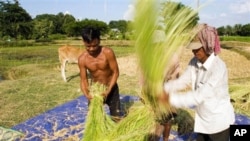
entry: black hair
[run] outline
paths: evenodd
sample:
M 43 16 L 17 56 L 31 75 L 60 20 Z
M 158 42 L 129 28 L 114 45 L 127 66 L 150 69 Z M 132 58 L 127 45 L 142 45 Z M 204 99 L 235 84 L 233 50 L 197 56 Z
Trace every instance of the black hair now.
M 98 39 L 99 41 L 100 37 L 100 31 L 98 29 L 90 27 L 87 27 L 83 29 L 82 32 L 82 37 L 83 41 L 89 43 L 95 39 Z

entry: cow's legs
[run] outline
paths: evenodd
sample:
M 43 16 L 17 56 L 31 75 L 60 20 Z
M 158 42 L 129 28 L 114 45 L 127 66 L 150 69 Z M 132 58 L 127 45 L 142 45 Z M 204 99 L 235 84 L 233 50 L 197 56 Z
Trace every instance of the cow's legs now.
M 68 61 L 64 60 L 61 64 L 61 74 L 64 81 L 67 82 L 66 77 L 65 70 L 66 62 Z

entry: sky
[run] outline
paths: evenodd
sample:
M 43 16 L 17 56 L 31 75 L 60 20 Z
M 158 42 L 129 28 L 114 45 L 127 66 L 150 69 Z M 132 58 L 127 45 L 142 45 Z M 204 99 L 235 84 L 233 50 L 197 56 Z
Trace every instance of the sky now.
M 134 2 L 136 0 L 19 0 L 20 6 L 26 10 L 33 18 L 37 15 L 44 14 L 57 14 L 60 12 L 70 14 L 74 16 L 77 19 L 81 20 L 86 18 L 89 19 L 93 19 L 106 22 L 107 24 L 111 21 L 124 20 L 133 20 Z M 197 8 L 198 2 L 200 7 L 199 14 L 200 19 L 199 23 L 206 23 L 212 26 L 217 27 L 225 26 L 229 25 L 233 26 L 237 24 L 245 25 L 250 23 L 250 0 L 175 0 L 193 8 Z

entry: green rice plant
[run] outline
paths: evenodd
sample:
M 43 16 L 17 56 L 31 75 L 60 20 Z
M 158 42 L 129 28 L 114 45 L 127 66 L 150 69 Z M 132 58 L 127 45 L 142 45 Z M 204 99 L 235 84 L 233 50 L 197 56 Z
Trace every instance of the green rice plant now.
M 86 120 L 84 134 L 83 141 L 91 141 L 89 140 L 96 141 L 102 141 L 105 136 L 107 135 L 108 131 L 112 129 L 115 124 L 109 116 L 105 113 L 103 105 L 103 96 L 101 95 L 106 89 L 107 88 L 103 85 L 99 83 L 95 83 L 91 85 L 90 89 L 90 93 L 93 97 L 93 98 L 90 103 Z
M 250 99 L 249 84 L 247 84 L 243 85 L 245 84 L 238 85 L 240 84 L 236 84 L 234 85 L 230 85 L 230 93 L 232 100 L 231 100 L 233 103 L 234 108 L 236 113 L 238 113 L 246 115 L 249 117 L 250 117 L 250 112 L 249 114 L 250 106 Z
M 132 106 L 129 111 L 128 115 L 117 124 L 114 129 L 110 132 L 105 140 L 110 141 L 125 141 L 123 140 L 130 141 L 143 141 L 147 140 L 148 135 L 149 136 L 151 129 L 154 129 L 155 125 L 155 117 L 152 111 L 151 107 L 146 106 L 140 102 L 138 102 L 138 103 Z
M 7 141 L 20 140 L 24 137 L 24 133 L 14 130 L 6 128 L 0 126 L 0 140 L 3 141 Z
M 243 42 L 250 42 L 250 37 L 248 36 L 220 36 L 220 41 L 237 41 L 240 42 L 238 41 Z
M 149 132 L 155 125 L 155 117 L 152 111 L 151 107 L 144 105 L 140 102 L 138 102 L 130 108 L 127 116 L 118 123 L 116 123 L 108 116 L 104 110 L 103 105 L 103 97 L 100 95 L 104 92 L 106 88 L 105 86 L 98 83 L 94 83 L 90 88 L 90 93 L 93 97 L 90 103 L 89 107 L 86 121 L 85 126 L 83 141 L 87 141 L 91 140 L 96 141 L 124 141 L 122 140 L 131 141 L 139 141 L 146 140 L 150 132 Z
M 137 1 L 136 8 L 135 21 L 134 23 L 136 43 L 135 41 L 136 52 L 138 59 L 139 67 L 141 70 L 143 78 L 144 76 L 143 97 L 144 101 L 152 106 L 155 111 L 159 111 L 159 113 L 168 113 L 169 109 L 169 104 L 167 103 L 163 105 L 159 104 L 158 99 L 159 96 L 162 95 L 163 89 L 163 83 L 166 76 L 166 72 L 170 69 L 169 66 L 171 58 L 175 52 L 176 53 L 182 50 L 182 47 L 186 46 L 191 40 L 197 32 L 198 30 L 194 27 L 197 14 L 198 12 L 185 7 L 181 8 L 178 3 L 170 1 L 163 3 L 160 9 L 158 3 L 154 0 L 146 0 L 144 1 Z M 155 37 L 156 35 L 154 33 L 159 30 L 165 34 L 165 36 L 160 43 L 155 43 L 154 38 L 162 38 L 160 37 Z M 163 29 L 160 29 L 162 25 L 163 25 Z

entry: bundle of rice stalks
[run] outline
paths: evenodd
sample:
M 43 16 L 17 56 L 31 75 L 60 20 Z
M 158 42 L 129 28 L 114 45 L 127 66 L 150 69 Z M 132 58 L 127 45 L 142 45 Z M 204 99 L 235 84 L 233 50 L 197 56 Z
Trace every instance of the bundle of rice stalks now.
M 18 131 L 6 128 L 0 126 L 0 140 L 3 141 L 11 141 L 18 140 L 22 140 L 22 139 L 25 135 L 22 133 Z
M 238 113 L 246 115 L 249 117 L 250 117 L 250 112 L 249 114 L 250 108 L 250 95 L 249 84 L 243 85 L 245 84 L 238 85 L 234 84 L 236 85 L 230 85 L 230 93 L 232 100 L 231 100 L 233 103 L 234 108 L 236 113 Z
M 135 36 L 136 40 L 135 45 L 140 69 L 144 78 L 143 94 L 143 98 L 145 102 L 152 106 L 154 110 L 159 112 L 168 113 L 169 104 L 167 103 L 164 105 L 159 104 L 158 97 L 162 95 L 163 89 L 163 84 L 166 74 L 169 69 L 170 60 L 174 53 L 178 53 L 181 49 L 189 43 L 193 37 L 197 32 L 193 28 L 196 22 L 197 12 L 190 9 L 191 8 L 182 7 L 177 3 L 169 1 L 160 5 L 161 6 L 159 9 L 159 1 L 151 0 L 147 0 L 143 1 L 137 1 L 136 8 L 136 12 L 134 26 L 136 35 Z M 161 42 L 155 43 L 155 38 L 162 38 L 160 37 L 155 37 L 155 32 L 159 30 L 165 34 L 161 40 Z M 160 107 L 164 106 L 164 108 Z
M 84 136 L 83 141 L 91 141 L 89 140 L 96 141 L 102 141 L 103 139 L 108 133 L 115 125 L 114 121 L 112 121 L 111 117 L 108 116 L 105 111 L 103 105 L 103 96 L 101 95 L 106 89 L 107 88 L 103 85 L 98 83 L 94 83 L 90 88 L 90 93 L 93 97 L 93 98 L 90 103 L 89 106 L 88 112 L 85 125 Z
M 131 107 L 130 108 L 127 116 L 118 123 L 116 123 L 112 120 L 110 116 L 107 115 L 103 107 L 103 97 L 100 95 L 104 92 L 106 88 L 102 85 L 98 83 L 94 83 L 90 89 L 90 93 L 93 97 L 90 103 L 86 120 L 83 141 L 90 141 L 88 140 L 97 141 L 125 141 L 123 140 L 130 141 L 140 141 L 147 140 L 146 138 L 148 137 L 150 129 L 154 128 L 155 122 L 155 117 L 152 111 L 151 107 L 143 105 L 141 102 L 138 102 Z
M 130 109 L 129 114 L 124 119 L 120 121 L 114 129 L 113 129 L 105 140 L 110 141 L 142 141 L 149 140 L 147 139 L 150 133 L 150 130 L 154 128 L 155 124 L 155 117 L 152 111 L 152 108 L 150 111 L 150 107 L 148 107 L 142 104 L 136 104 L 138 105 L 133 105 Z

